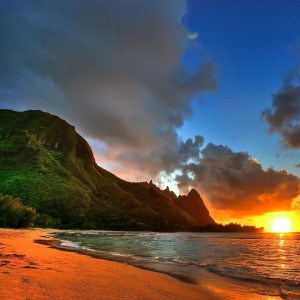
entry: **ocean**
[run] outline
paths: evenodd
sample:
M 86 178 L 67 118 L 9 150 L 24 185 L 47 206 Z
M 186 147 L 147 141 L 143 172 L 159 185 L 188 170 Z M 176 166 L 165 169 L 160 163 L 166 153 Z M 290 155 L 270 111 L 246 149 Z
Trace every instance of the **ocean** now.
M 107 231 L 82 231 L 56 233 L 55 237 L 59 240 L 59 247 L 85 253 L 96 257 L 114 260 L 142 268 L 165 273 L 194 284 L 199 280 L 203 270 L 237 282 L 245 288 L 260 295 L 276 297 L 284 299 L 300 299 L 300 233 L 287 233 L 283 234 L 267 233 L 196 233 L 192 232 L 174 233 Z

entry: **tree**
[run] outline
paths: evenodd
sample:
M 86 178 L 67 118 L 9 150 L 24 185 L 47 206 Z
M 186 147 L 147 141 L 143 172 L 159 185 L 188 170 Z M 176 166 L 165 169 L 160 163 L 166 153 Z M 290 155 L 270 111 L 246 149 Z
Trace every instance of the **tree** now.
M 22 205 L 19 198 L 15 198 L 9 195 L 1 196 L 0 194 L 0 227 L 9 227 L 16 228 L 27 227 L 31 226 L 34 221 L 36 217 L 36 210 L 31 207 Z

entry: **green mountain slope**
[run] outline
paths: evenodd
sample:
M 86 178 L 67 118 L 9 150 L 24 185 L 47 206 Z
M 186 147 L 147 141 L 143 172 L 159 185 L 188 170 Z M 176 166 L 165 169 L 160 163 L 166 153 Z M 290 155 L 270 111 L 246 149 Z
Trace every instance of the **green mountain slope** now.
M 193 200 L 197 209 L 203 210 L 201 222 L 190 214 L 190 207 L 194 205 L 190 203 L 187 211 L 184 205 L 176 205 L 176 195 L 167 190 L 163 191 L 151 183 L 129 183 L 119 178 L 98 166 L 95 162 L 91 148 L 85 140 L 76 132 L 74 127 L 58 117 L 39 111 L 16 112 L 8 110 L 0 110 L 0 194 L 6 194 L 21 198 L 22 204 L 31 206 L 36 209 L 39 215 L 36 225 L 43 226 L 51 226 L 63 228 L 131 229 L 148 230 L 188 230 L 195 229 L 200 225 L 214 223 L 209 214 L 198 193 Z

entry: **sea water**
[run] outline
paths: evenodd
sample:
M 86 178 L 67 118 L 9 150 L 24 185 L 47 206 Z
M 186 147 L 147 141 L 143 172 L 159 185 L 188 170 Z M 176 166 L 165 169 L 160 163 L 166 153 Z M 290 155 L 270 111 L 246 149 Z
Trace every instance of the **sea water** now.
M 286 299 L 300 299 L 300 233 L 288 233 L 284 234 L 266 233 L 170 233 L 145 232 L 87 231 L 83 232 L 66 232 L 57 234 L 56 237 L 62 241 L 60 246 L 79 249 L 90 253 L 96 254 L 100 257 L 124 262 L 139 267 L 167 273 L 182 278 L 189 278 L 197 281 L 201 269 L 232 279 L 260 294 L 276 296 Z

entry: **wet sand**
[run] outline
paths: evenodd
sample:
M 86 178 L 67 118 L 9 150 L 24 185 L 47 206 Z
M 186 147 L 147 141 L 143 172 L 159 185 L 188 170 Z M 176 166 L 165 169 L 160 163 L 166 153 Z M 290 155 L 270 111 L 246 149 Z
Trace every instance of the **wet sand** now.
M 48 236 L 53 230 L 36 229 L 28 230 L 18 230 L 0 229 L 0 299 L 12 299 L 128 299 L 231 299 L 269 299 L 255 294 L 250 294 L 236 283 L 225 281 L 218 276 L 204 274 L 197 283 L 188 283 L 164 274 L 141 269 L 120 263 L 96 258 L 72 252 L 61 251 L 52 247 L 34 242 L 36 240 L 48 241 L 52 239 Z

